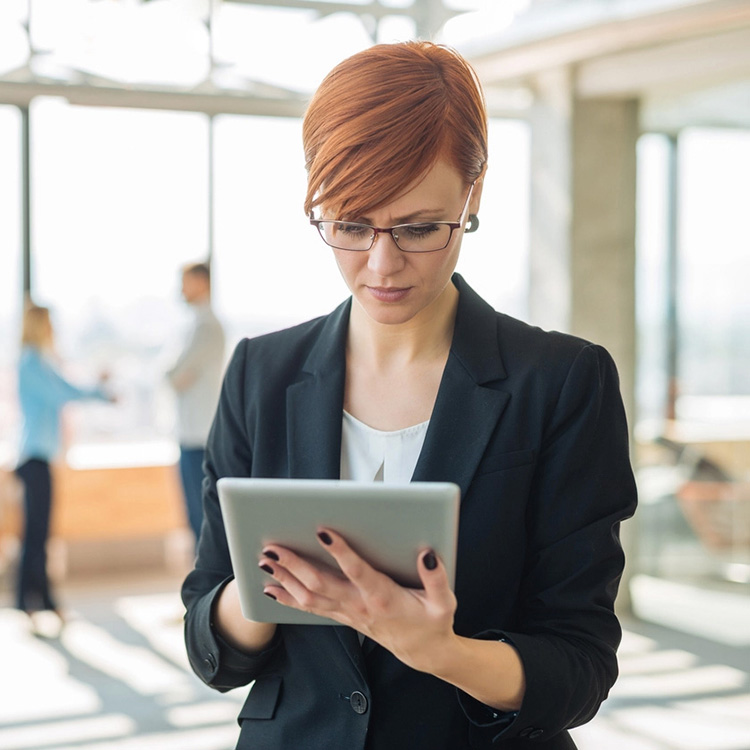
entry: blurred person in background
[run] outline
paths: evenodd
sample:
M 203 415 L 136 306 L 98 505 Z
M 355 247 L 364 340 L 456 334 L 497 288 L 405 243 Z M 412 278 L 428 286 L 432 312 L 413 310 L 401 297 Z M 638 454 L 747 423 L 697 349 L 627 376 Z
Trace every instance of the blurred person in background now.
M 53 492 L 50 464 L 58 455 L 61 442 L 60 416 L 63 405 L 71 401 L 85 399 L 115 400 L 103 388 L 109 376 L 102 374 L 98 386 L 91 388 L 78 387 L 66 380 L 60 372 L 56 363 L 53 328 L 49 309 L 29 302 L 24 309 L 18 376 L 19 394 L 22 423 L 18 465 L 15 472 L 24 487 L 24 527 L 17 583 L 16 606 L 34 618 L 36 614 L 45 611 L 53 611 L 62 620 L 62 614 L 48 578 L 46 546 L 49 534 Z
M 206 262 L 186 265 L 182 270 L 182 297 L 193 310 L 193 321 L 180 354 L 167 374 L 167 379 L 176 393 L 178 416 L 178 439 L 180 450 L 179 468 L 188 521 L 196 542 L 200 535 L 202 520 L 202 497 L 203 463 L 206 441 L 218 399 L 224 366 L 225 338 L 223 328 L 211 306 L 211 288 L 210 267 Z
M 593 718 L 617 676 L 616 650 L 622 633 L 613 606 L 625 559 L 618 538 L 620 521 L 632 515 L 637 500 L 616 366 L 603 347 L 563 333 L 546 332 L 493 310 L 455 270 L 464 234 L 476 230 L 487 159 L 487 116 L 481 87 L 471 66 L 454 50 L 425 42 L 376 45 L 342 62 L 325 78 L 309 105 L 302 128 L 308 180 L 305 208 L 322 249 L 327 245 L 352 295 L 330 314 L 282 331 L 239 342 L 229 365 L 206 452 L 203 527 L 195 567 L 183 583 L 187 651 L 194 671 L 220 692 L 255 681 L 240 712 L 239 750 L 454 750 L 539 747 L 562 750 L 576 747 L 567 730 Z M 218 478 L 231 476 L 314 478 L 393 482 L 452 481 L 461 488 L 455 590 L 433 549 L 414 553 L 421 586 L 407 589 L 371 566 L 331 527 L 317 528 L 318 544 L 330 555 L 331 567 L 316 565 L 281 544 L 269 543 L 259 553 L 258 565 L 268 575 L 262 591 L 282 605 L 335 620 L 339 625 L 294 625 L 253 622 L 243 617 L 216 489 Z M 280 225 L 277 245 L 267 251 L 284 253 L 286 240 Z

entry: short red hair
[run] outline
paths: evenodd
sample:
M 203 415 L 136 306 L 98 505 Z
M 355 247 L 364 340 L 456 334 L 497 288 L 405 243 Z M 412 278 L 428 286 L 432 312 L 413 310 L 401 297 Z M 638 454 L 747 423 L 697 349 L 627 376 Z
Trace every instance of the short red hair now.
M 352 56 L 337 65 L 324 79 L 310 103 L 303 122 L 303 140 L 308 178 L 305 212 L 309 214 L 316 205 L 339 217 L 358 218 L 399 197 L 442 157 L 455 166 L 469 184 L 481 175 L 487 160 L 487 120 L 484 96 L 475 71 L 455 50 L 428 41 L 376 45 Z

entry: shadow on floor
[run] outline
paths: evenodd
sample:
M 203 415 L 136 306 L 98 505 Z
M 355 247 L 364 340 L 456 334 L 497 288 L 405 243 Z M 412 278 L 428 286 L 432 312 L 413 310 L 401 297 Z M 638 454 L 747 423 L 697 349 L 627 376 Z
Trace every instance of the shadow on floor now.
M 180 579 L 112 582 L 108 580 L 63 589 L 70 619 L 57 637 L 41 638 L 31 633 L 27 618 L 0 599 L 0 639 L 6 656 L 0 682 L 0 747 L 4 750 L 233 750 L 238 731 L 235 718 L 246 691 L 219 694 L 206 687 L 189 670 L 182 643 L 182 606 L 178 595 Z M 638 620 L 624 622 L 625 635 L 620 653 L 621 677 L 596 719 L 572 732 L 580 750 L 750 750 L 750 648 L 725 643 Z M 722 612 L 706 612 L 706 616 L 721 618 Z

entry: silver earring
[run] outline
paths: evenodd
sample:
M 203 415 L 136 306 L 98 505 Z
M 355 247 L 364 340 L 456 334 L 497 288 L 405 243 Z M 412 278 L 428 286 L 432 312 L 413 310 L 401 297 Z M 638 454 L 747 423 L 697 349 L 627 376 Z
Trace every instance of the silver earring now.
M 470 214 L 468 218 L 469 218 L 469 222 L 464 231 L 466 233 L 471 233 L 476 232 L 479 226 L 479 220 L 477 214 Z

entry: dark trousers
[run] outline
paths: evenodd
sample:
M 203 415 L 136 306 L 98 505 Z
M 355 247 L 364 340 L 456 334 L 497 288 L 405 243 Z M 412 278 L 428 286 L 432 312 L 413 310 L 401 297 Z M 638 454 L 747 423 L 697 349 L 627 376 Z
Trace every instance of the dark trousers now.
M 16 474 L 24 484 L 24 527 L 21 556 L 18 570 L 16 604 L 19 609 L 28 611 L 57 609 L 57 605 L 52 597 L 47 572 L 47 562 L 46 545 L 49 534 L 52 497 L 52 487 L 50 467 L 48 461 L 37 459 L 30 459 L 16 469 Z
M 195 535 L 196 544 L 199 537 L 203 518 L 202 505 L 202 491 L 204 448 L 188 448 L 180 445 L 180 455 L 179 466 L 189 524 Z

